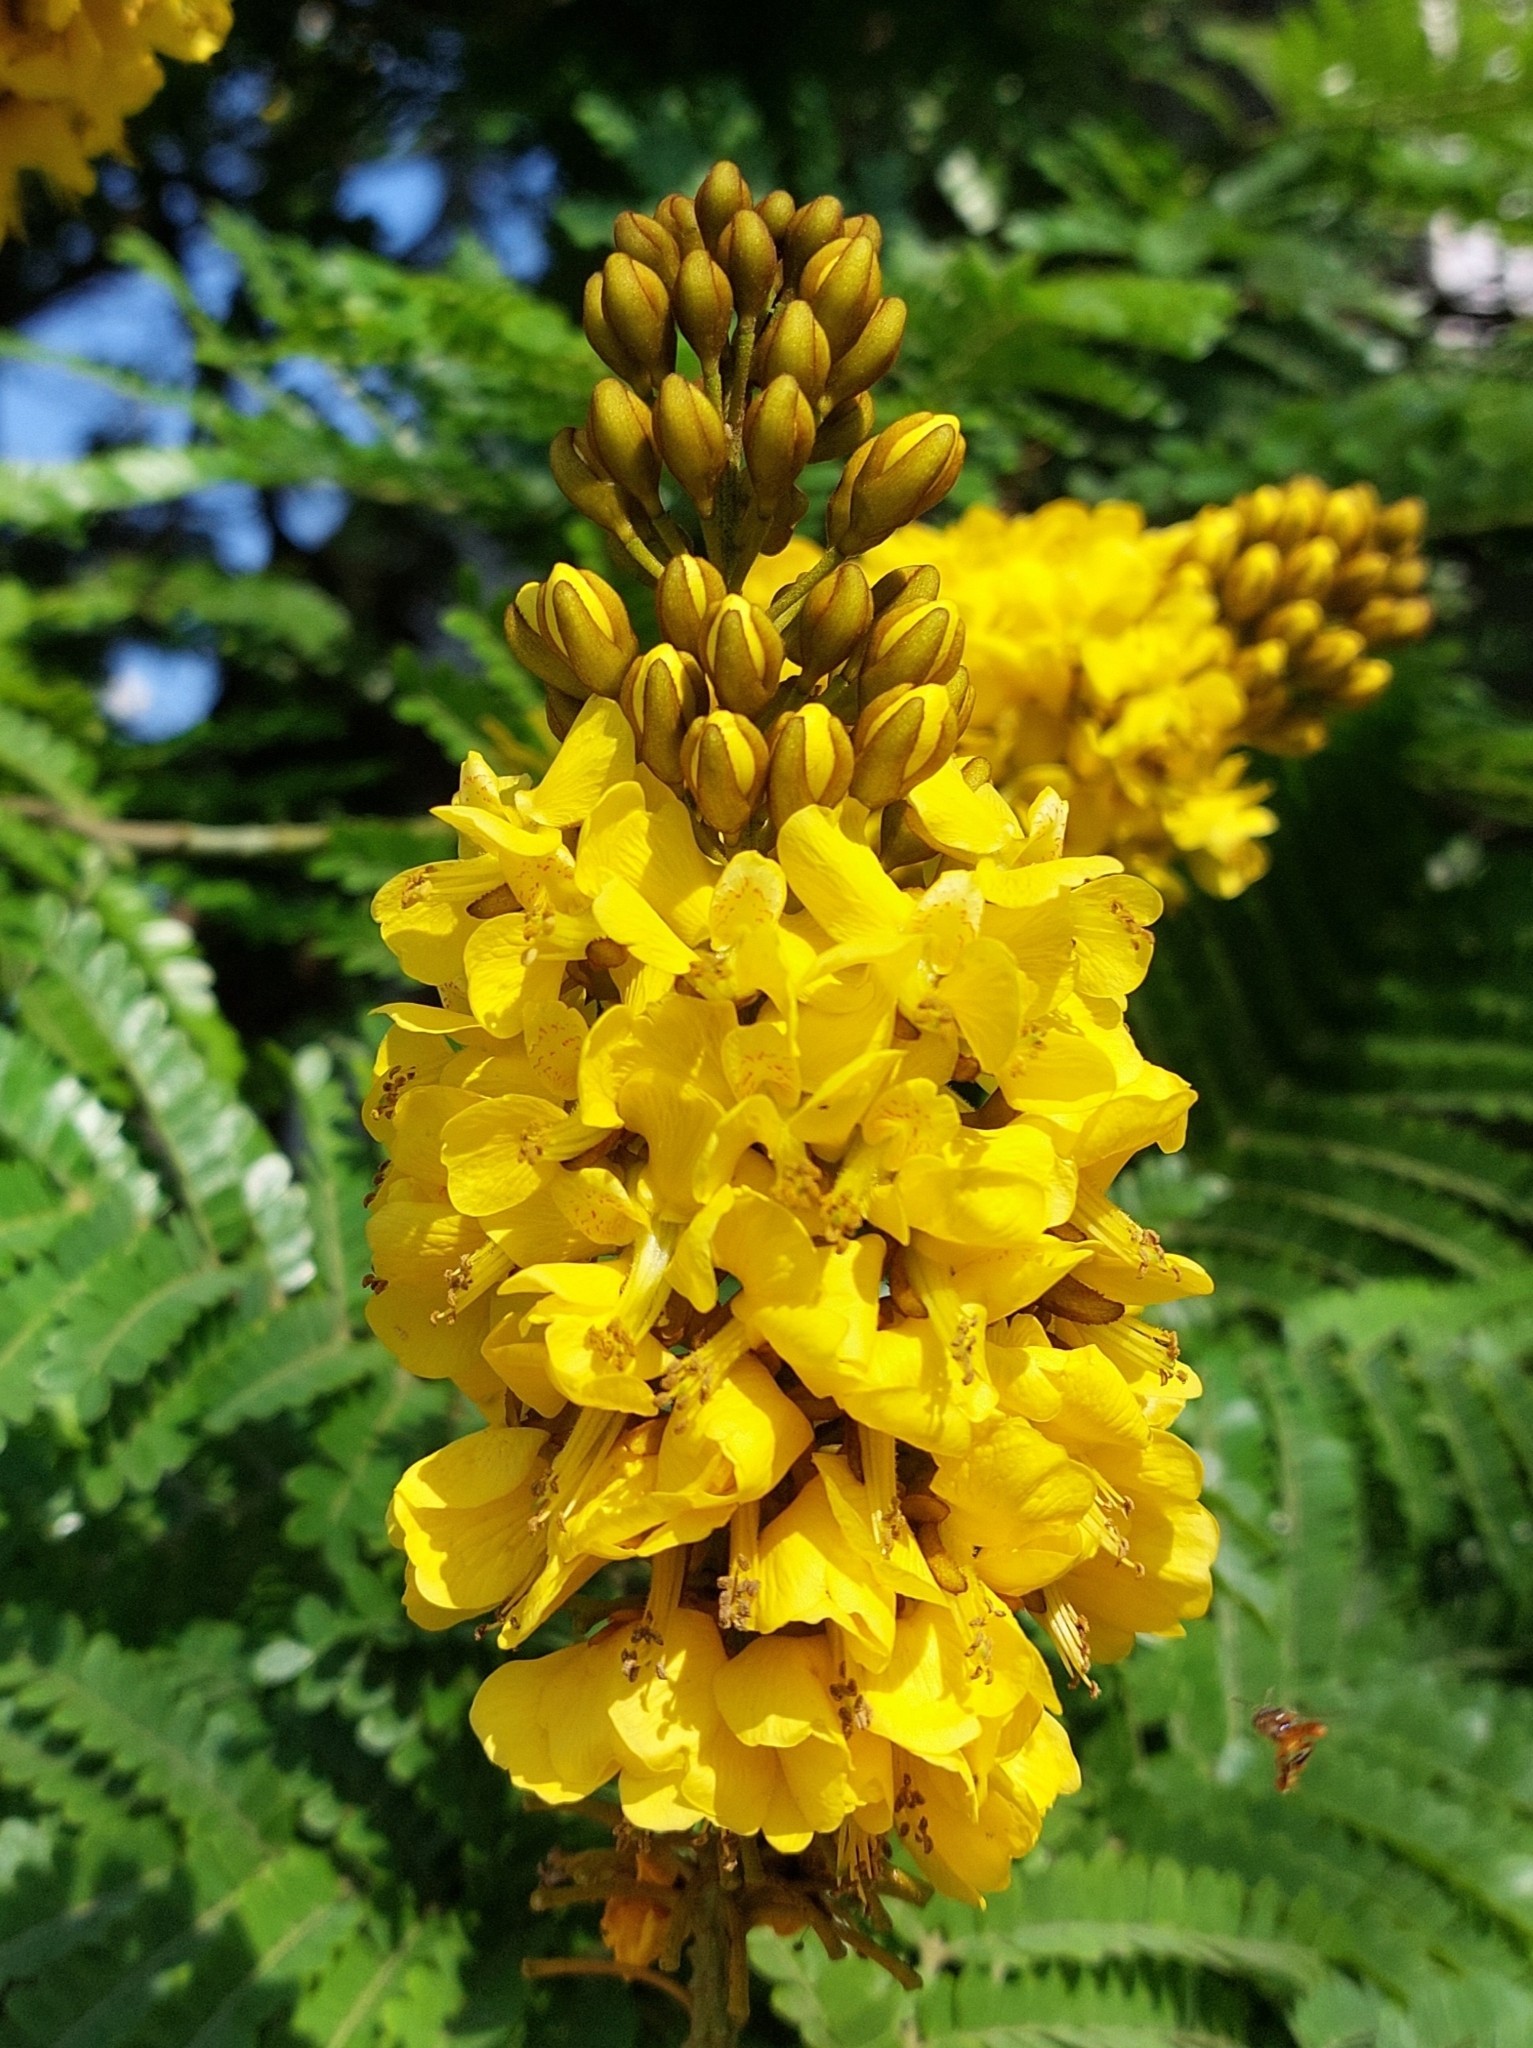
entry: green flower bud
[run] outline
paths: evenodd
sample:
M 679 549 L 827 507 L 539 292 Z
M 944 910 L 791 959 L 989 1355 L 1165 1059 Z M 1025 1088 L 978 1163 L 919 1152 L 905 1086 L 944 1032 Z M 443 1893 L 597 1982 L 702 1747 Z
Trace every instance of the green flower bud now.
M 725 584 L 719 571 L 705 558 L 685 554 L 669 561 L 655 590 L 655 606 L 661 628 L 671 642 L 696 658 L 702 651 L 704 626 L 709 614 L 725 597 Z
M 965 636 L 964 623 L 954 607 L 944 602 L 917 602 L 897 604 L 879 615 L 870 631 L 858 676 L 859 702 L 865 707 L 886 690 L 945 683 L 961 663 Z
M 542 638 L 563 658 L 584 693 L 615 697 L 639 647 L 621 597 L 600 577 L 567 564 L 557 564 L 539 589 L 537 601 L 538 630 Z
M 783 714 L 774 724 L 769 735 L 770 762 L 767 781 L 768 810 L 773 826 L 778 829 L 794 812 L 812 805 L 832 806 L 839 802 L 850 786 L 854 763 L 853 742 L 843 723 L 823 705 L 816 703 Z
M 783 640 L 766 612 L 739 595 L 728 595 L 710 611 L 704 629 L 701 659 L 712 681 L 719 701 L 727 710 L 749 717 L 761 710 L 778 691 L 784 660 Z
M 636 735 L 638 759 L 663 781 L 675 787 L 682 784 L 681 745 L 688 728 L 710 707 L 707 685 L 696 660 L 673 645 L 663 643 L 636 658 L 622 684 L 620 702 Z
M 681 251 L 672 235 L 651 216 L 629 211 L 618 215 L 614 223 L 613 238 L 616 249 L 656 272 L 668 289 L 674 284 L 681 260 Z
M 781 503 L 810 456 L 816 433 L 813 409 L 796 381 L 788 375 L 779 375 L 757 394 L 746 410 L 742 431 L 744 455 L 757 503 L 766 511 Z
M 844 216 L 841 202 L 832 195 L 823 195 L 797 209 L 778 238 L 783 251 L 785 283 L 796 289 L 802 272 L 809 259 L 820 249 L 843 234 Z
M 1226 617 L 1236 623 L 1243 623 L 1255 618 L 1267 609 L 1276 593 L 1283 559 L 1278 547 L 1267 541 L 1260 541 L 1244 550 L 1235 560 L 1223 578 L 1220 588 L 1221 605 Z
M 792 629 L 793 656 L 799 663 L 806 686 L 831 673 L 846 661 L 866 635 L 874 617 L 873 598 L 864 571 L 856 562 L 844 563 L 809 591 Z
M 768 750 L 765 738 L 751 721 L 728 710 L 716 710 L 695 721 L 686 734 L 681 751 L 685 784 L 705 822 L 727 839 L 736 837 L 747 828 L 764 789 L 768 767 Z
M 620 251 L 607 257 L 600 275 L 600 306 L 606 323 L 625 355 L 642 373 L 637 387 L 650 394 L 673 365 L 675 352 L 670 297 L 663 281 L 652 269 Z
M 1329 536 L 1318 534 L 1301 541 L 1289 549 L 1284 558 L 1279 588 L 1283 596 L 1290 598 L 1324 600 L 1332 587 L 1341 558 L 1339 548 Z
M 846 398 L 869 389 L 889 371 L 899 355 L 907 319 L 907 304 L 897 296 L 880 300 L 852 344 L 837 356 L 826 386 L 826 397 L 837 404 Z
M 633 533 L 633 511 L 641 509 L 619 486 L 595 467 L 585 434 L 566 427 L 554 438 L 549 451 L 550 470 L 558 487 L 575 508 L 605 530 L 619 536 Z
M 538 626 L 538 603 L 541 587 L 536 581 L 529 581 L 522 586 L 504 614 L 504 626 L 508 642 L 517 659 L 553 693 L 559 694 L 579 705 L 586 693 L 567 662 L 543 639 Z
M 873 429 L 875 413 L 870 393 L 862 391 L 836 405 L 820 425 L 810 457 L 812 462 L 831 460 L 844 461 L 867 440 Z
M 799 283 L 800 294 L 812 307 L 830 343 L 833 357 L 840 357 L 853 345 L 869 322 L 881 296 L 882 279 L 878 255 L 870 239 L 841 237 L 824 245 L 805 264 Z
M 727 223 L 718 241 L 717 257 L 730 282 L 735 307 L 742 319 L 757 320 L 769 301 L 779 274 L 779 255 L 770 231 L 758 211 L 738 211 Z
M 723 231 L 733 217 L 752 206 L 750 188 L 736 165 L 727 159 L 713 164 L 698 189 L 695 201 L 695 212 L 699 228 L 708 249 L 716 251 Z
M 705 519 L 713 515 L 718 485 L 729 459 L 724 424 L 714 405 L 702 390 L 673 371 L 662 381 L 654 413 L 654 430 L 660 456 Z
M 728 276 L 705 250 L 694 250 L 683 258 L 673 295 L 676 323 L 705 367 L 716 365 L 728 341 L 734 306 Z
M 797 210 L 792 194 L 780 188 L 768 194 L 758 203 L 755 209 L 761 216 L 776 242 L 780 243 Z
M 655 444 L 651 409 L 625 384 L 614 377 L 600 380 L 592 393 L 584 435 L 602 470 L 653 517 L 662 511 L 659 494 L 660 458 Z
M 934 565 L 922 564 L 891 570 L 877 580 L 872 591 L 875 613 L 881 615 L 894 606 L 905 603 L 932 603 L 940 594 L 940 575 Z
M 850 793 L 873 810 L 898 801 L 950 759 L 956 746 L 959 728 L 945 688 L 930 684 L 904 693 L 887 693 L 862 712 L 853 735 L 856 760 Z
M 783 374 L 793 378 L 811 404 L 816 403 L 824 391 L 832 360 L 829 342 L 807 302 L 796 299 L 779 308 L 765 332 L 753 362 L 753 374 L 762 385 Z
M 657 222 L 672 236 L 682 257 L 705 246 L 693 201 L 682 194 L 671 194 L 661 201 L 655 210 Z
M 827 507 L 826 539 L 843 554 L 861 553 L 878 545 L 901 526 L 924 516 L 951 488 L 961 469 L 967 447 L 955 417 L 920 411 L 892 424 L 853 453 Z

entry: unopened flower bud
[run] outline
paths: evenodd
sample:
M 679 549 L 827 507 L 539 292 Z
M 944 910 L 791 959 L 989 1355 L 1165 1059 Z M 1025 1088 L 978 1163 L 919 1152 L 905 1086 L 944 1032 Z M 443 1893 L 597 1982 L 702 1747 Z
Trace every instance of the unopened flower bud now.
M 696 658 L 701 654 L 705 621 L 712 609 L 724 599 L 725 585 L 719 570 L 703 557 L 684 555 L 673 558 L 667 565 L 655 590 L 655 607 L 661 628 L 671 642 Z
M 566 661 L 579 686 L 592 695 L 616 696 L 639 647 L 622 599 L 599 575 L 561 563 L 556 565 L 539 590 L 537 604 L 538 628 L 543 639 Z
M 1379 513 L 1377 521 L 1377 537 L 1381 545 L 1394 551 L 1418 547 L 1425 533 L 1427 507 L 1420 497 L 1408 497 L 1387 506 Z
M 796 299 L 779 308 L 765 332 L 753 363 L 753 375 L 763 384 L 783 374 L 792 377 L 813 405 L 822 396 L 831 367 L 830 344 L 807 302 Z
M 682 762 L 685 784 L 705 822 L 727 839 L 738 836 L 748 825 L 764 790 L 769 765 L 766 739 L 750 720 L 725 709 L 712 712 L 692 723 L 683 741 Z
M 826 530 L 828 541 L 842 553 L 860 553 L 878 545 L 901 526 L 924 516 L 948 493 L 961 470 L 967 446 L 955 416 L 918 412 L 892 424 L 853 453 L 827 507 Z
M 1352 612 L 1385 587 L 1389 579 L 1392 565 L 1390 556 L 1379 549 L 1369 548 L 1352 553 L 1342 561 L 1328 593 L 1328 603 L 1333 610 L 1343 614 Z
M 734 306 L 728 276 L 705 250 L 694 250 L 683 259 L 673 294 L 676 323 L 705 367 L 716 365 L 728 341 Z
M 994 769 L 989 759 L 982 755 L 972 755 L 964 758 L 959 766 L 962 778 L 968 788 L 975 791 L 991 785 L 994 778 Z
M 870 241 L 875 251 L 881 253 L 884 239 L 882 225 L 873 214 L 847 215 L 843 223 L 842 232 L 845 237 L 861 237 Z
M 622 344 L 610 325 L 603 303 L 603 273 L 595 272 L 588 277 L 584 290 L 582 314 L 583 330 L 589 343 L 602 362 L 618 376 L 638 388 L 648 391 L 654 388 L 644 365 L 635 359 Z
M 865 636 L 874 618 L 873 599 L 865 574 L 858 563 L 844 563 L 810 590 L 793 625 L 793 652 L 800 665 L 804 683 L 809 684 L 839 668 Z
M 871 241 L 862 237 L 847 239 L 843 237 L 823 245 L 805 264 L 799 283 L 799 294 L 810 303 L 830 343 L 833 357 L 842 355 L 858 339 L 871 318 L 881 296 L 882 278 L 878 255 Z
M 815 440 L 816 427 L 813 410 L 796 381 L 788 375 L 776 376 L 750 403 L 743 422 L 742 435 L 744 454 L 756 501 L 766 511 L 780 504 L 807 462 Z
M 1323 682 L 1339 677 L 1365 651 L 1367 642 L 1362 632 L 1343 626 L 1333 626 L 1325 629 L 1310 641 L 1298 658 L 1299 671 L 1311 682 Z
M 1285 504 L 1282 488 L 1274 485 L 1263 485 L 1235 499 L 1234 504 L 1241 517 L 1244 537 L 1247 543 L 1269 540 L 1283 515 Z
M 670 297 L 661 278 L 652 269 L 620 251 L 607 257 L 600 275 L 600 307 L 606 323 L 625 355 L 641 371 L 640 388 L 651 393 L 674 363 L 674 335 L 672 327 Z
M 705 519 L 712 516 L 718 484 L 729 458 L 723 421 L 707 394 L 674 371 L 662 381 L 654 411 L 654 433 L 661 458 Z
M 1275 637 L 1258 641 L 1237 651 L 1232 664 L 1232 670 L 1237 680 L 1250 692 L 1258 692 L 1279 681 L 1288 671 L 1291 651 L 1286 641 Z
M 790 193 L 780 187 L 765 196 L 755 207 L 776 241 L 780 241 L 797 210 L 795 201 Z
M 958 739 L 958 724 L 944 688 L 933 684 L 902 693 L 887 693 L 862 712 L 853 735 L 856 760 L 850 792 L 872 810 L 898 801 L 950 759 Z
M 902 345 L 907 316 L 906 302 L 897 296 L 880 300 L 854 341 L 835 359 L 826 387 L 826 396 L 835 403 L 871 388 L 892 368 Z
M 843 233 L 844 215 L 841 201 L 830 195 L 823 195 L 798 208 L 778 238 L 782 247 L 785 282 L 795 289 L 806 263 L 817 251 Z
M 636 658 L 622 684 L 620 701 L 636 736 L 638 759 L 664 782 L 676 787 L 682 783 L 681 745 L 688 728 L 709 708 L 707 686 L 695 659 L 673 645 L 663 643 Z
M 1395 598 L 1379 595 L 1369 600 L 1354 615 L 1353 624 L 1370 646 L 1419 638 L 1429 629 L 1434 614 L 1430 602 L 1422 597 Z
M 1298 650 L 1307 644 L 1324 627 L 1326 614 L 1320 603 L 1312 598 L 1297 598 L 1276 607 L 1262 618 L 1258 631 L 1262 639 L 1275 638 L 1281 640 L 1291 649 Z
M 752 208 L 752 198 L 749 187 L 738 167 L 727 159 L 713 164 L 698 188 L 695 199 L 695 210 L 698 227 L 708 248 L 715 251 L 726 225 L 738 212 Z
M 639 508 L 626 498 L 620 487 L 593 467 L 584 435 L 566 427 L 554 438 L 549 451 L 550 470 L 558 487 L 575 509 L 605 530 L 620 535 L 633 533 L 632 511 Z
M 1340 550 L 1329 536 L 1317 534 L 1291 547 L 1285 556 L 1280 581 L 1282 595 L 1292 598 L 1324 599 L 1331 588 L 1340 562 Z
M 570 695 L 552 685 L 545 685 L 546 717 L 551 734 L 555 740 L 561 740 L 566 736 L 579 712 L 583 699 L 577 695 Z
M 1355 709 L 1373 701 L 1388 687 L 1393 675 L 1391 664 L 1379 658 L 1365 658 L 1354 662 L 1332 694 L 1336 703 Z
M 653 217 L 633 211 L 618 214 L 614 223 L 613 238 L 616 249 L 655 271 L 669 289 L 674 284 L 681 260 L 681 251 L 672 235 Z
M 1418 555 L 1408 555 L 1394 560 L 1389 567 L 1386 586 L 1391 593 L 1401 597 L 1414 595 L 1422 589 L 1428 580 L 1429 568 L 1425 559 Z
M 674 239 L 682 256 L 705 247 L 693 200 L 681 194 L 670 194 L 656 206 L 656 217 L 660 224 Z
M 961 665 L 946 679 L 942 686 L 945 690 L 957 724 L 958 736 L 962 737 L 972 719 L 976 701 L 976 692 L 967 668 Z
M 1222 576 L 1234 560 L 1241 546 L 1243 524 L 1240 515 L 1233 506 L 1210 506 L 1203 508 L 1188 524 L 1187 557 L 1203 566 L 1215 580 Z
M 897 605 L 907 603 L 932 603 L 940 594 L 941 584 L 939 572 L 933 564 L 920 564 L 889 570 L 871 587 L 875 613 L 879 615 Z
M 945 602 L 916 602 L 898 604 L 881 613 L 870 631 L 858 675 L 859 702 L 865 707 L 887 690 L 945 683 L 961 663 L 965 636 L 964 624 L 955 607 Z
M 843 723 L 822 704 L 814 703 L 779 716 L 769 734 L 770 763 L 767 784 L 768 809 L 773 826 L 778 829 L 794 812 L 812 805 L 835 806 L 849 790 L 854 764 L 853 742 Z
M 505 612 L 504 625 L 508 642 L 515 656 L 550 692 L 570 699 L 577 707 L 586 694 L 563 656 L 545 641 L 539 630 L 537 608 L 541 586 L 534 580 L 523 585 Z
M 782 552 L 794 537 L 797 528 L 808 510 L 808 499 L 802 490 L 793 485 L 785 499 L 775 510 L 772 524 L 760 545 L 759 551 L 762 555 L 771 556 Z
M 1298 476 L 1282 487 L 1283 507 L 1269 537 L 1284 551 L 1298 547 L 1304 541 L 1320 532 L 1329 496 L 1326 486 L 1313 476 Z M 1311 592 L 1296 592 L 1295 594 L 1316 594 Z
M 739 595 L 728 595 L 712 609 L 705 623 L 701 653 L 702 662 L 712 680 L 720 703 L 728 710 L 750 717 L 762 709 L 778 691 L 785 656 L 781 636 L 766 612 Z
M 846 459 L 867 440 L 873 429 L 875 413 L 871 394 L 861 391 L 837 404 L 818 428 L 810 458 L 811 462 Z
M 1266 610 L 1275 595 L 1282 566 L 1282 555 L 1271 542 L 1259 541 L 1242 552 L 1227 571 L 1220 586 L 1221 606 L 1227 618 L 1237 623 L 1244 623 Z
M 1344 555 L 1364 545 L 1372 536 L 1379 509 L 1378 496 L 1371 485 L 1358 484 L 1330 493 L 1322 522 L 1322 530 L 1337 542 Z
M 742 319 L 755 321 L 765 309 L 777 280 L 779 265 L 777 247 L 767 226 L 758 211 L 738 211 L 727 223 L 718 242 L 717 257 L 729 280 L 735 308 Z
M 659 495 L 660 458 L 654 440 L 651 410 L 626 384 L 615 378 L 600 379 L 592 394 L 586 421 L 586 438 L 607 476 L 637 500 L 652 518 L 662 510 Z

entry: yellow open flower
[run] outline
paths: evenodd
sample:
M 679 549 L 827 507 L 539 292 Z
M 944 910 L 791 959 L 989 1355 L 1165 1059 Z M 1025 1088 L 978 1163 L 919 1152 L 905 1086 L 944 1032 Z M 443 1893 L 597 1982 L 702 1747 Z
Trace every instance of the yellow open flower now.
M 377 911 L 400 961 L 435 979 L 441 1006 L 394 1004 L 366 1114 L 391 1156 L 371 1209 L 374 1328 L 411 1370 L 458 1379 L 490 1426 L 413 1467 L 396 1494 L 392 1530 L 410 1565 L 409 1607 L 428 1627 L 491 1612 L 509 1648 L 605 1564 L 650 1559 L 650 1597 L 571 1650 L 503 1667 L 482 1688 L 475 1726 L 515 1781 L 549 1800 L 579 1798 L 615 1774 L 626 1814 L 646 1830 L 713 1824 L 795 1852 L 823 1834 L 854 1860 L 892 1828 L 937 1884 L 968 1898 L 1001 1881 L 1075 1771 L 1029 1626 L 1059 1649 L 1072 1680 L 1143 1632 L 1173 1634 L 1207 1603 L 1214 1538 L 1191 1452 L 1166 1433 L 1191 1379 L 1139 1308 L 1209 1286 L 1106 1198 L 1114 1174 L 1144 1144 L 1179 1144 L 1192 1091 L 1136 1052 L 1122 1014 L 1148 965 L 1157 894 L 1109 858 L 1065 856 L 1061 807 L 1044 797 L 1022 818 L 950 762 L 911 793 L 911 813 L 941 852 L 929 881 L 899 886 L 868 843 L 873 819 L 855 799 L 793 811 L 768 851 L 704 853 L 679 796 L 636 763 L 623 708 L 589 699 L 540 791 L 469 764 L 451 821 L 466 851 L 387 887 Z
M 229 0 L 24 0 L 0 13 L 0 239 L 23 228 L 20 173 L 35 170 L 63 193 L 81 197 L 94 189 L 94 158 L 126 153 L 125 120 L 153 99 L 164 81 L 159 56 L 204 63 L 223 46 L 232 22 Z

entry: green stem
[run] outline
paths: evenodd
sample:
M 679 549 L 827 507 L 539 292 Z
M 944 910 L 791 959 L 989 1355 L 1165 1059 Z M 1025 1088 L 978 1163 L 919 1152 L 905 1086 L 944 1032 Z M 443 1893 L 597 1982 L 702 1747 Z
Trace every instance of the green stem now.
M 691 2024 L 684 2048 L 737 2048 L 747 2017 L 743 1952 L 735 1953 L 744 1940 L 738 1917 L 726 1895 L 716 1859 L 716 1846 L 712 1846 L 708 1867 L 693 1891 L 691 1913 L 690 1970 Z
M 842 557 L 837 549 L 829 547 L 814 565 L 777 597 L 772 606 L 770 615 L 774 623 L 780 628 L 790 622 L 797 614 L 810 592 L 841 563 Z

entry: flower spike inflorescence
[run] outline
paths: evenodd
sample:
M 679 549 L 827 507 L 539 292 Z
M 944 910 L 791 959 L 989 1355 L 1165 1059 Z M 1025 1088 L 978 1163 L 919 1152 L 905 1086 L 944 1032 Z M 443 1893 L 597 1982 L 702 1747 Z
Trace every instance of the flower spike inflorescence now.
M 374 907 L 401 968 L 436 998 L 393 1005 L 365 1117 L 390 1156 L 370 1209 L 372 1327 L 411 1371 L 456 1380 L 487 1421 L 409 1470 L 392 1503 L 411 1614 L 432 1629 L 473 1618 L 513 1653 L 563 1609 L 574 1640 L 500 1665 L 481 1686 L 472 1720 L 492 1760 L 548 1803 L 588 1802 L 616 1780 L 617 1845 L 565 1871 L 569 1897 L 604 1896 L 615 1968 L 673 1967 L 690 1942 L 701 2000 L 721 1940 L 737 1965 L 721 1997 L 739 2019 L 738 1935 L 755 1919 L 869 1951 L 886 1896 L 913 1884 L 889 1859 L 898 1840 L 928 1883 L 967 1900 L 1004 1885 L 1054 1798 L 1079 1782 L 1045 1649 L 1072 1682 L 1206 1607 L 1216 1535 L 1194 1454 L 1170 1430 L 1197 1383 L 1147 1308 L 1208 1290 L 1208 1278 L 1112 1203 L 1114 1176 L 1145 1145 L 1180 1145 L 1193 1091 L 1137 1052 L 1123 1008 L 1149 966 L 1157 893 L 1110 858 L 1065 855 L 1066 806 L 1044 791 L 1019 815 L 956 750 L 972 708 L 961 619 L 928 565 L 869 578 L 857 557 L 936 502 L 963 458 L 956 421 L 920 414 L 874 433 L 867 384 L 892 359 L 903 311 L 879 294 L 877 224 L 774 193 L 755 207 L 737 171 L 717 166 L 697 194 L 618 221 L 616 250 L 587 295 L 587 331 L 616 376 L 553 455 L 562 482 L 651 577 L 661 640 L 645 648 L 615 588 L 568 564 L 519 593 L 506 622 L 514 647 L 544 681 L 561 747 L 538 785 L 467 760 L 448 821 L 460 851 L 387 884 Z M 814 459 L 840 461 L 823 550 L 758 603 L 740 585 L 802 512 L 795 476 Z M 672 366 L 679 331 L 699 364 L 690 383 Z
M 1068 799 L 1067 853 L 1112 853 L 1175 902 L 1185 893 L 1182 870 L 1209 893 L 1233 897 L 1267 871 L 1265 840 L 1279 822 L 1266 802 L 1271 785 L 1249 781 L 1247 748 L 1294 756 L 1319 750 L 1336 715 L 1372 702 L 1392 678 L 1379 647 L 1420 637 L 1433 619 L 1420 547 L 1425 508 L 1416 498 L 1385 506 L 1366 483 L 1334 491 L 1301 476 L 1282 486 L 1265 486 L 1168 529 L 1148 528 L 1137 505 L 1059 500 L 1020 517 L 977 506 L 940 531 L 911 525 L 878 550 L 870 571 L 940 574 L 968 629 L 964 655 L 975 697 L 961 751 L 988 762 L 1000 790 L 1022 810 L 1046 787 Z M 747 590 L 763 598 L 776 579 L 770 564 L 758 564 Z M 816 559 L 808 542 L 795 542 L 783 566 L 792 572 Z

